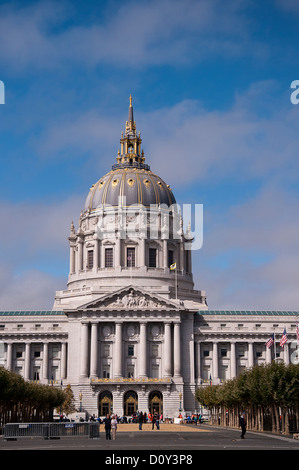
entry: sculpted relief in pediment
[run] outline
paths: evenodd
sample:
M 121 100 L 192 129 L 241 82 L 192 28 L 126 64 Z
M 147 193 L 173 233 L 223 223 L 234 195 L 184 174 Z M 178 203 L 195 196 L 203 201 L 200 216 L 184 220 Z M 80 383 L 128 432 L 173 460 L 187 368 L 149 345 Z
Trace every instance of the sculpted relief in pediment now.
M 102 305 L 109 308 L 133 308 L 131 307 L 140 308 L 161 308 L 166 306 L 166 304 L 158 301 L 154 299 L 147 295 L 142 295 L 131 290 L 125 295 L 119 295 L 115 296 L 111 299 L 107 299 Z

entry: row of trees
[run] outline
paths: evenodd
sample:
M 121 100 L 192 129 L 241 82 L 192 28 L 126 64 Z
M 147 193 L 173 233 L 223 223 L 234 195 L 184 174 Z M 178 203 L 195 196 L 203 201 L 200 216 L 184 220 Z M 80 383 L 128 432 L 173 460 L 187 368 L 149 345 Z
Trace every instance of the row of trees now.
M 201 405 L 209 409 L 212 423 L 226 426 L 239 427 L 239 415 L 245 411 L 247 418 L 247 428 L 253 430 L 289 434 L 298 430 L 299 422 L 299 365 L 281 363 L 273 361 L 271 364 L 256 366 L 243 372 L 237 377 L 227 381 L 221 385 L 213 385 L 197 388 L 196 397 Z
M 0 367 L 0 422 L 1 428 L 5 423 L 12 422 L 19 422 L 46 421 L 50 420 L 54 409 L 62 406 L 66 399 L 66 393 L 61 389 L 51 386 L 27 382 L 18 374 L 8 371 L 4 367 Z

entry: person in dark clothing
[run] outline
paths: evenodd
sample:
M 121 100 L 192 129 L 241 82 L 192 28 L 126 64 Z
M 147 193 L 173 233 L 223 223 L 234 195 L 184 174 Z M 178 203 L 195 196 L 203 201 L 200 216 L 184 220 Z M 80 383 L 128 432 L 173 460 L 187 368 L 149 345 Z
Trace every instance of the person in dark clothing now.
M 243 440 L 246 432 L 246 417 L 245 412 L 243 412 L 239 419 L 239 424 L 241 428 L 242 432 L 241 433 L 241 437 Z
M 138 418 L 139 422 L 139 430 L 142 430 L 142 425 L 144 421 L 144 417 L 142 412 L 141 411 Z
M 104 420 L 105 429 L 106 435 L 106 440 L 111 440 L 111 419 L 109 414 L 107 414 L 107 416 Z
M 154 428 L 156 420 L 156 415 L 154 414 L 152 418 L 152 430 L 154 430 Z

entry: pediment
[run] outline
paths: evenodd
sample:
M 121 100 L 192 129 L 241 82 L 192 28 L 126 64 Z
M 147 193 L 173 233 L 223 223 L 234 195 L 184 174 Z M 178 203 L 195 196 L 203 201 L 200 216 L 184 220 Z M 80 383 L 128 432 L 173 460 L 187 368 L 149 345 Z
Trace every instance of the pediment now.
M 128 310 L 151 310 L 156 309 L 177 310 L 181 310 L 183 307 L 180 301 L 173 301 L 157 295 L 152 295 L 138 288 L 131 286 L 129 286 L 112 293 L 101 297 L 79 307 L 79 310 L 93 310 L 97 309 L 104 310 L 108 309 L 115 310 L 123 309 Z

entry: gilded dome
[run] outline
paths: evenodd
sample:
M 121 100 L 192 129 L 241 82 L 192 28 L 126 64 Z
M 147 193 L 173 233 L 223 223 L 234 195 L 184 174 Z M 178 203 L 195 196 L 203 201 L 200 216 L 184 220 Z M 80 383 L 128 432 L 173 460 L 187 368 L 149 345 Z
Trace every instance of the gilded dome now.
M 91 189 L 85 203 L 85 211 L 92 211 L 99 207 L 107 205 L 116 206 L 120 205 L 127 206 L 138 204 L 148 207 L 153 204 L 165 204 L 169 207 L 176 202 L 170 187 L 158 176 L 151 171 L 143 168 L 119 168 L 111 171 L 97 181 Z
M 117 163 L 112 166 L 112 170 L 101 178 L 91 187 L 85 203 L 84 211 L 93 211 L 100 207 L 109 206 L 122 206 L 141 205 L 146 206 L 163 204 L 169 206 L 176 203 L 174 196 L 170 187 L 158 176 L 151 171 L 149 165 L 144 163 L 144 154 L 141 150 L 141 144 L 140 131 L 137 136 L 136 128 L 136 124 L 133 118 L 133 113 L 132 100 L 130 96 L 129 116 L 126 125 L 125 136 L 122 131 L 120 142 L 121 148 L 116 159 Z

